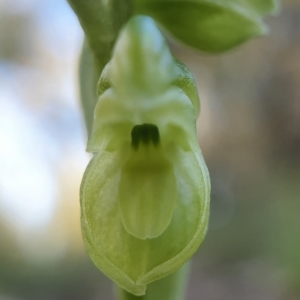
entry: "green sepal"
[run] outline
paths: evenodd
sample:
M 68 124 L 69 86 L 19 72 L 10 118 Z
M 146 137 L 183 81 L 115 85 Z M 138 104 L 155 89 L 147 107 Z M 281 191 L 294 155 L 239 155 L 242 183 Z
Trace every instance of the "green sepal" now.
M 275 13 L 278 9 L 278 2 L 269 0 L 135 0 L 135 12 L 138 14 L 148 14 L 163 25 L 166 29 L 178 39 L 187 44 L 202 51 L 214 53 L 223 52 L 241 44 L 246 41 L 252 38 L 267 34 L 267 28 L 262 21 L 262 15 L 270 13 Z
M 97 95 L 95 85 L 99 76 L 96 74 L 95 63 L 95 59 L 93 54 L 86 40 L 85 40 L 83 45 L 81 54 L 80 58 L 79 71 L 80 95 L 81 105 L 83 110 L 85 123 L 88 135 L 91 133 L 93 124 L 93 114 L 95 106 L 97 102 Z
M 127 23 L 117 40 L 111 61 L 103 71 L 98 87 L 99 99 L 95 108 L 93 129 L 88 145 L 88 151 L 93 152 L 94 156 L 87 168 L 81 186 L 81 217 L 83 237 L 88 252 L 97 267 L 124 289 L 135 295 L 145 294 L 146 285 L 174 272 L 193 255 L 204 238 L 208 223 L 210 184 L 208 172 L 198 145 L 196 131 L 196 114 L 199 109 L 197 93 L 194 81 L 186 68 L 172 57 L 166 41 L 150 17 L 137 16 Z

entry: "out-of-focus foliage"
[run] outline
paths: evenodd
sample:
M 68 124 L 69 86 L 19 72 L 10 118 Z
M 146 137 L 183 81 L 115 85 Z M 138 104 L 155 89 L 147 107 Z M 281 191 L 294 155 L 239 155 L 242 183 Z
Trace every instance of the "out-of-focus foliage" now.
M 199 292 L 203 299 L 226 300 L 238 299 L 281 300 L 300 300 L 299 228 L 300 136 L 300 35 L 300 7 L 298 0 L 285 0 L 279 17 L 267 19 L 271 31 L 268 37 L 251 41 L 235 51 L 219 57 L 202 56 L 173 45 L 174 55 L 186 63 L 197 79 L 202 106 L 198 127 L 200 143 L 211 174 L 213 188 L 210 226 L 205 242 L 193 261 L 193 270 L 188 291 L 188 300 L 199 300 Z M 113 299 L 110 283 L 92 264 L 83 249 L 79 223 L 78 187 L 87 159 L 81 156 L 84 152 L 83 125 L 73 91 L 78 56 L 81 44 L 80 27 L 69 18 L 74 15 L 66 3 L 64 10 L 60 5 L 65 1 L 55 0 L 10 1 L 0 2 L 0 169 L 0 239 L 0 299 L 29 300 L 51 299 L 62 300 L 96 299 L 109 300 Z M 33 157 L 28 171 L 22 180 L 31 178 L 35 161 L 46 162 L 45 166 L 54 178 L 56 208 L 48 225 L 25 229 L 24 223 L 18 224 L 29 208 L 38 205 L 28 201 L 35 196 L 27 191 L 28 198 L 7 198 L 3 182 L 11 182 L 12 191 L 23 191 L 18 183 L 17 171 L 7 180 L 9 168 L 4 179 L 3 172 L 6 161 L 11 169 L 15 162 L 24 167 L 21 162 L 29 158 L 25 154 L 29 141 L 21 138 L 30 132 L 42 139 L 35 139 L 30 152 Z M 21 215 L 11 214 L 12 205 L 24 202 Z M 20 124 L 18 134 L 19 144 L 12 144 L 12 136 L 16 136 L 12 125 Z M 19 154 L 23 160 L 5 156 L 5 152 Z M 20 114 L 7 115 L 12 103 L 16 112 L 20 110 Z M 33 222 L 39 214 L 32 212 L 28 220 Z M 39 171 L 39 177 L 45 177 L 46 172 Z M 38 204 L 44 203 L 45 197 L 41 197 Z M 79 43 L 71 42 L 77 36 Z M 48 153 L 40 158 L 47 147 Z M 18 9 L 24 1 L 23 9 Z

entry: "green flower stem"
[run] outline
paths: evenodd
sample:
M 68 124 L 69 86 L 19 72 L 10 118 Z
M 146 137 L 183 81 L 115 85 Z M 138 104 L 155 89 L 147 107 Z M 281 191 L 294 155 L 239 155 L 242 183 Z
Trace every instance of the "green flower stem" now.
M 183 300 L 185 294 L 188 276 L 190 271 L 190 262 L 187 262 L 178 270 L 174 273 L 160 280 L 154 282 L 147 287 L 146 295 L 140 296 L 136 296 L 127 292 L 126 290 L 119 289 L 120 300 L 158 300 L 156 299 L 165 300 Z
M 67 0 L 77 16 L 85 34 L 86 39 L 81 56 L 80 69 L 80 81 L 81 99 L 84 110 L 86 124 L 89 135 L 90 134 L 93 121 L 94 108 L 97 102 L 97 95 L 96 90 L 97 82 L 104 67 L 110 59 L 113 46 L 120 29 L 128 20 L 131 16 L 132 8 L 131 0 Z

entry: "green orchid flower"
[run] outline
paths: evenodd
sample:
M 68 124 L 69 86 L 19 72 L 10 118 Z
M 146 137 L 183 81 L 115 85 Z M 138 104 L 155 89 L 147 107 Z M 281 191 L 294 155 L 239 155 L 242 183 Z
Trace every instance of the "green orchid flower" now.
M 120 33 L 115 45 L 112 58 L 103 71 L 98 84 L 98 101 L 95 108 L 93 129 L 86 149 L 94 154 L 85 172 L 81 187 L 81 219 L 83 236 L 86 248 L 95 265 L 122 288 L 136 295 L 143 295 L 148 284 L 172 273 L 185 263 L 195 252 L 204 238 L 207 228 L 209 212 L 210 183 L 208 171 L 199 148 L 196 133 L 196 119 L 199 112 L 199 103 L 195 82 L 186 67 L 172 56 L 165 40 L 155 23 L 150 17 L 136 16 L 130 20 Z

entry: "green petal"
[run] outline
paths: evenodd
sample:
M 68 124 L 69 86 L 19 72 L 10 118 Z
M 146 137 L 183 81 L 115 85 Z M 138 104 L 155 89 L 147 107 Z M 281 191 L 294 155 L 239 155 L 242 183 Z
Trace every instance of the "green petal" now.
M 118 196 L 120 205 L 123 224 L 126 230 L 132 235 L 140 239 L 153 238 L 159 236 L 167 227 L 171 220 L 175 203 L 177 199 L 177 186 L 173 167 L 161 148 L 155 147 L 151 145 L 142 145 L 137 149 L 131 150 L 129 157 L 122 168 L 119 186 L 119 192 Z
M 135 5 L 136 13 L 148 14 L 158 21 L 177 38 L 187 44 L 200 50 L 208 52 L 222 52 L 239 45 L 252 38 L 266 34 L 267 30 L 262 21 L 261 16 L 266 13 L 272 12 L 277 9 L 273 1 L 269 1 L 232 0 L 227 1 L 223 0 L 189 0 L 185 1 L 181 0 L 136 0 Z
M 110 78 L 115 90 L 124 94 L 126 92 L 146 94 L 144 92 L 158 94 L 174 80 L 177 75 L 177 69 L 167 44 L 161 33 L 157 28 L 155 23 L 151 18 L 147 17 L 137 16 L 128 23 L 125 29 L 119 37 L 114 50 L 114 56 L 111 62 Z

